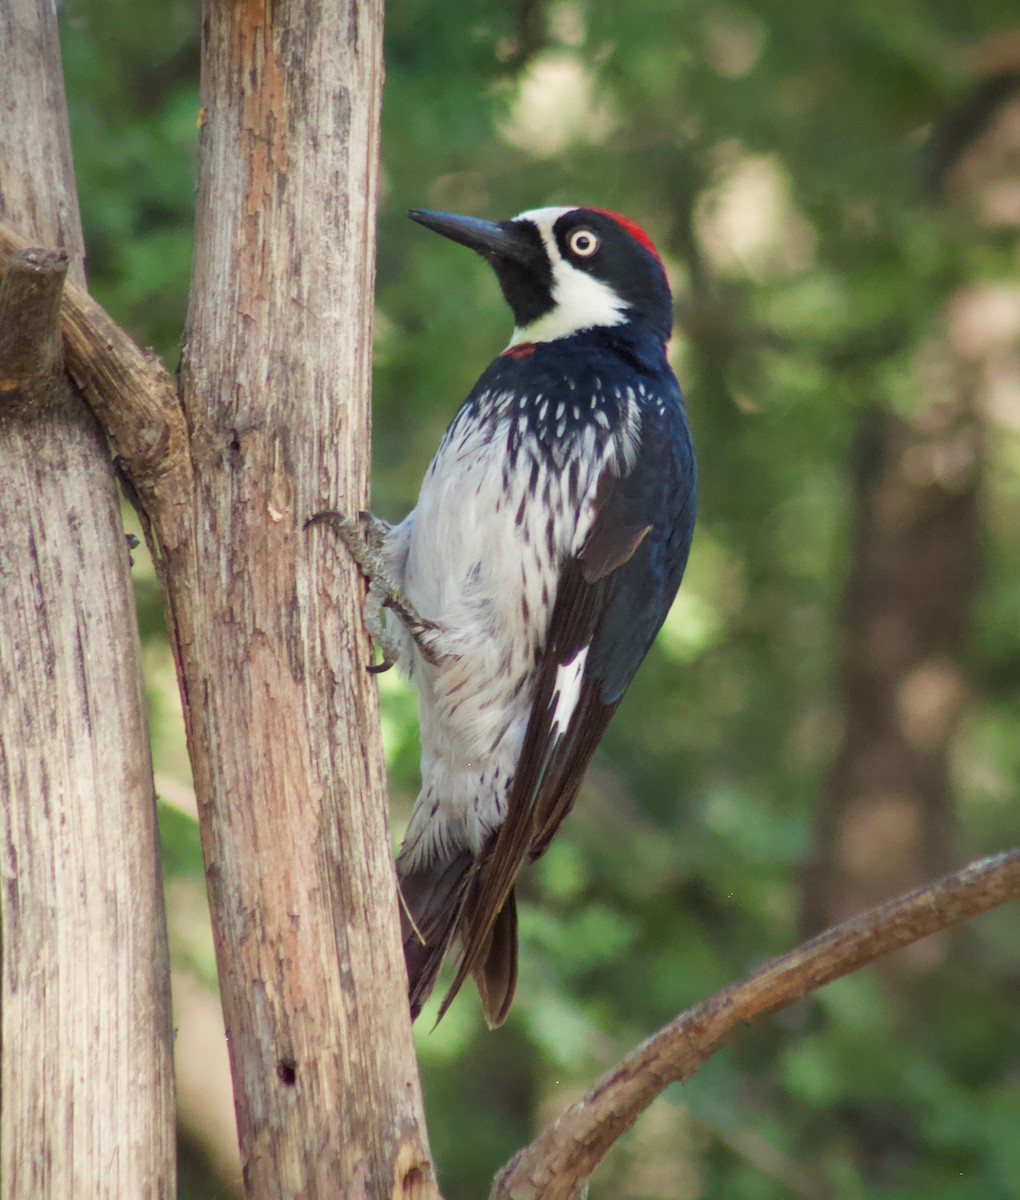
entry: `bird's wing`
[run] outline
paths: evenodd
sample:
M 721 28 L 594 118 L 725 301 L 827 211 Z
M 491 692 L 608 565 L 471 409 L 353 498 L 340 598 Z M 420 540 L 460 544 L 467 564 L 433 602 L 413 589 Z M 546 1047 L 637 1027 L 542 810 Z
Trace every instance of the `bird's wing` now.
M 465 907 L 462 930 L 465 949 L 455 980 L 442 1005 L 441 1016 L 466 977 L 483 970 L 492 945 L 492 932 L 526 858 L 541 855 L 572 805 L 593 752 L 672 603 L 685 564 L 693 525 L 694 464 L 685 428 L 682 437 L 644 437 L 635 465 L 625 478 L 607 468 L 599 481 L 591 529 L 578 554 L 565 561 L 560 576 L 544 654 L 539 667 L 534 702 L 508 804 L 507 818 L 484 850 Z M 513 993 L 488 1017 L 494 1025 L 503 1019 Z

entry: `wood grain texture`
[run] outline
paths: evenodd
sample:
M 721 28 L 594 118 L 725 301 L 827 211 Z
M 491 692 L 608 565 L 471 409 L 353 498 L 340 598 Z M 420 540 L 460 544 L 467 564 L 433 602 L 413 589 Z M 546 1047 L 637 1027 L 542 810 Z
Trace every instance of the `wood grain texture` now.
M 88 405 L 98 417 L 109 444 L 141 500 L 145 513 L 159 513 L 159 539 L 150 536 L 150 546 L 158 572 L 164 567 L 164 551 L 178 546 L 190 538 L 192 478 L 188 433 L 173 380 L 158 357 L 140 349 L 85 290 L 69 282 L 63 288 L 60 328 L 65 368 Z M 30 243 L 9 225 L 0 223 L 0 269 Z
M 195 505 L 188 540 L 167 552 L 167 575 L 214 923 L 247 1190 L 252 1197 L 423 1197 L 435 1195 L 407 1008 L 374 688 L 360 613 L 362 584 L 326 530 L 303 531 L 304 520 L 322 507 L 364 508 L 367 497 L 371 328 L 381 60 L 381 4 L 311 0 L 303 5 L 207 3 L 204 24 L 201 155 L 195 264 L 181 379 L 190 440 Z
M 100 431 L 62 374 L 57 319 L 66 258 L 31 250 L 15 256 L 0 287 L 0 715 L 0 773 L 2 978 L 2 1104 L 0 1108 L 0 1193 L 9 1200 L 47 1196 L 172 1197 L 176 1189 L 168 951 L 158 861 L 154 797 L 137 652 L 137 628 L 115 480 Z
M 63 249 L 68 255 L 68 279 L 83 287 L 85 282 L 84 247 L 73 168 L 55 3 L 50 0 L 0 0 L 0 115 L 0 213 L 36 245 Z
M 173 1197 L 176 1188 L 169 965 L 136 618 L 116 482 L 105 442 L 93 416 L 66 382 L 57 321 L 64 276 L 84 284 L 83 247 L 70 150 L 55 6 L 46 0 L 0 0 L 0 215 L 36 243 L 65 253 L 24 252 L 9 265 L 0 294 L 0 903 L 2 1028 L 0 1056 L 0 1193 L 8 1200 L 46 1196 Z

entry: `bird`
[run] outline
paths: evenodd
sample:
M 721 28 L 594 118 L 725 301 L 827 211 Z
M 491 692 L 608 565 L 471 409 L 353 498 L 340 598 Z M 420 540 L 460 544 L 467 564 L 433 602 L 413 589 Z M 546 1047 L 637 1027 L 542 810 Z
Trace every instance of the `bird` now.
M 477 252 L 490 264 L 515 321 L 511 341 L 483 372 L 440 441 L 411 514 L 395 525 L 363 512 L 357 518 L 326 512 L 369 581 L 364 623 L 384 654 L 375 671 L 399 664 L 417 687 L 423 780 L 396 863 L 411 1017 L 417 1017 L 458 937 L 462 946 L 454 978 L 439 1009 L 440 1019 L 468 976 L 477 984 L 485 1019 L 492 1028 L 504 1022 L 515 993 L 519 965 L 515 886 L 523 866 L 541 856 L 574 803 L 591 756 L 675 599 L 688 558 L 695 520 L 697 467 L 683 396 L 666 356 L 673 325 L 672 297 L 662 259 L 642 227 L 610 209 L 559 206 L 534 209 L 502 222 L 418 208 L 408 215 L 420 225 Z

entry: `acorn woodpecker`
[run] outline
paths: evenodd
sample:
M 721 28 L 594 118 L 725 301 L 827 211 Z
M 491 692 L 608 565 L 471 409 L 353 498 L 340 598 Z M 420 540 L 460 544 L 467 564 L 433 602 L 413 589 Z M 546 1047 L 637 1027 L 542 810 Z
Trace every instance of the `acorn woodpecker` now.
M 517 973 L 516 879 L 526 861 L 539 858 L 572 806 L 590 758 L 674 599 L 686 564 L 694 526 L 696 467 L 682 396 L 665 354 L 672 327 L 672 300 L 662 262 L 646 232 L 625 217 L 597 208 L 552 206 L 497 223 L 442 212 L 411 211 L 411 219 L 480 253 L 493 268 L 516 323 L 509 345 L 486 369 L 450 425 L 425 476 L 415 511 L 394 527 L 366 513 L 357 521 L 327 513 L 370 581 L 365 622 L 385 654 L 380 670 L 398 661 L 418 687 L 423 781 L 397 862 L 410 1004 L 415 1017 L 431 991 L 441 963 L 458 934 L 464 948 L 440 1017 L 468 975 L 475 979 L 489 1025 L 503 1022 L 513 997 Z M 398 618 L 387 626 L 383 607 Z

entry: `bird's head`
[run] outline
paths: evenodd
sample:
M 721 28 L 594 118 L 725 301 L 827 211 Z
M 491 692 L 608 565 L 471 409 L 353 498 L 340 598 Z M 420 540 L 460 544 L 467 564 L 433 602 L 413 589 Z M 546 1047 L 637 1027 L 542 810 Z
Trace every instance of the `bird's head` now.
M 559 339 L 586 329 L 618 327 L 667 342 L 672 328 L 672 300 L 662 262 L 649 237 L 633 222 L 609 210 L 580 207 L 551 207 L 527 211 L 512 219 L 496 223 L 473 217 L 423 210 L 412 210 L 409 217 L 430 229 L 477 251 L 492 265 L 516 322 L 511 344 Z

